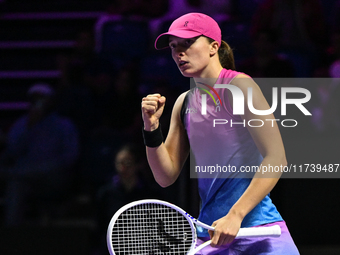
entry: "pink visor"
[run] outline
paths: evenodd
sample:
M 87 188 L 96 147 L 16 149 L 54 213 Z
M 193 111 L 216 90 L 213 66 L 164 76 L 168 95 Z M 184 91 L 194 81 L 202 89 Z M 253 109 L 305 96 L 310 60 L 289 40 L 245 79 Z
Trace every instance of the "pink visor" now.
M 162 34 L 158 36 L 155 42 L 155 48 L 159 50 L 169 47 L 169 36 L 171 35 L 182 38 L 191 38 L 203 35 L 212 39 L 216 41 L 221 45 L 221 31 L 219 26 L 216 21 L 209 16 L 201 13 L 189 13 L 180 17 L 174 21 L 169 28 L 168 32 Z

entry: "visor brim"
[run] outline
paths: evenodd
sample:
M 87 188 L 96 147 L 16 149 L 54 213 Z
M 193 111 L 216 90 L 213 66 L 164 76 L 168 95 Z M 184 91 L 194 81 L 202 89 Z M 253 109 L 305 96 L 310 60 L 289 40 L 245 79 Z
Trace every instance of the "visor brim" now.
M 158 50 L 164 49 L 169 47 L 169 36 L 175 36 L 181 38 L 193 38 L 201 35 L 203 34 L 195 31 L 181 30 L 175 30 L 177 31 L 173 31 L 165 33 L 164 33 L 158 36 L 155 41 L 155 48 Z

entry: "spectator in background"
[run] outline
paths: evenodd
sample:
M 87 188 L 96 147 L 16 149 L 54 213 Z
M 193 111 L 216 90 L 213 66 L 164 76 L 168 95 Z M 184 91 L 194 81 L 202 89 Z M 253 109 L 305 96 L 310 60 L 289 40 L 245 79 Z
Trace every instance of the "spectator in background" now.
M 125 66 L 114 76 L 109 68 L 94 68 L 86 74 L 88 83 L 91 93 L 91 101 L 93 105 L 94 119 L 95 124 L 86 137 L 82 149 L 82 154 L 80 158 L 80 167 L 81 173 L 78 175 L 83 178 L 81 185 L 93 196 L 97 191 L 98 187 L 102 186 L 111 176 L 113 171 L 112 160 L 112 155 L 124 142 L 131 141 L 135 141 L 134 138 L 138 133 L 141 138 L 140 132 L 136 132 L 135 121 L 137 115 L 140 119 L 139 115 L 140 111 L 140 104 L 135 100 L 139 98 L 138 91 L 138 73 L 134 64 Z
M 126 144 L 121 147 L 113 158 L 113 162 L 116 172 L 117 173 L 112 175 L 112 179 L 104 186 L 99 190 L 97 198 L 98 206 L 97 205 L 98 217 L 97 216 L 98 224 L 98 240 L 101 252 L 98 254 L 107 254 L 107 249 L 105 243 L 105 238 L 107 227 L 111 218 L 118 209 L 128 203 L 137 200 L 149 198 L 155 198 L 156 193 L 153 193 L 144 177 L 142 172 L 146 165 L 146 161 L 142 159 L 141 149 L 133 144 Z
M 42 201 L 53 201 L 61 198 L 66 195 L 71 187 L 73 178 L 72 167 L 78 155 L 78 136 L 76 128 L 71 121 L 58 115 L 54 110 L 54 92 L 53 88 L 46 84 L 35 84 L 28 91 L 28 95 L 31 105 L 27 114 L 17 120 L 9 131 L 7 141 L 7 146 L 1 157 L 1 172 L 6 179 L 7 183 L 5 217 L 5 223 L 10 226 L 24 224 L 27 219 L 27 212 L 32 209 L 32 203 L 38 203 Z
M 113 162 L 115 170 L 115 174 L 112 175 L 112 179 L 99 191 L 98 198 L 104 209 L 99 211 L 107 215 L 101 218 L 103 219 L 110 219 L 115 212 L 121 207 L 127 203 L 144 198 L 151 194 L 148 191 L 148 186 L 142 175 L 142 167 L 145 167 L 145 163 L 141 156 L 141 150 L 136 145 L 130 144 L 125 144 L 119 149 L 114 158 Z

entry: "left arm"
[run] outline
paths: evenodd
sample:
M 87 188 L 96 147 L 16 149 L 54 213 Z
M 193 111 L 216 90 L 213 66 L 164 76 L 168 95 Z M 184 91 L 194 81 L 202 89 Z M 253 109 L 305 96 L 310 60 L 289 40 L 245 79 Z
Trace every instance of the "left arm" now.
M 245 96 L 245 113 L 242 117 L 247 122 L 251 119 L 261 119 L 265 124 L 261 127 L 247 127 L 256 145 L 263 157 L 262 166 L 285 166 L 287 165 L 284 147 L 278 127 L 275 121 L 266 121 L 266 119 L 275 119 L 273 114 L 267 115 L 256 115 L 250 112 L 247 106 L 248 94 L 247 90 L 251 86 L 253 93 L 253 100 L 254 108 L 260 110 L 265 110 L 270 108 L 260 89 L 256 83 L 246 75 L 240 74 L 233 80 L 232 84 L 240 88 Z M 261 202 L 266 195 L 272 190 L 278 181 L 281 175 L 281 173 L 270 174 L 270 176 L 265 176 L 260 173 L 256 173 L 250 184 L 243 194 L 230 210 L 227 215 L 214 222 L 211 226 L 215 227 L 215 232 L 209 231 L 212 241 L 212 246 L 228 244 L 233 241 L 239 230 L 243 219 L 257 204 Z

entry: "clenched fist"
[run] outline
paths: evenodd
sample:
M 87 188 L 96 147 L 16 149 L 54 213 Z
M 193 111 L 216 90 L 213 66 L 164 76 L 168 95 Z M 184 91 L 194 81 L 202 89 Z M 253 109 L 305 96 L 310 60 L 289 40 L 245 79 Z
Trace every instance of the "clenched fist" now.
M 142 99 L 142 105 L 141 103 L 142 111 L 142 116 L 144 123 L 144 129 L 147 131 L 152 131 L 158 128 L 159 124 L 159 120 L 163 112 L 165 104 L 166 99 L 165 97 L 160 95 L 161 94 L 150 94 Z

